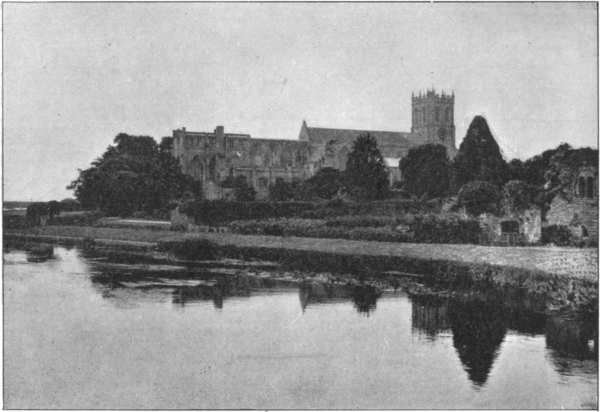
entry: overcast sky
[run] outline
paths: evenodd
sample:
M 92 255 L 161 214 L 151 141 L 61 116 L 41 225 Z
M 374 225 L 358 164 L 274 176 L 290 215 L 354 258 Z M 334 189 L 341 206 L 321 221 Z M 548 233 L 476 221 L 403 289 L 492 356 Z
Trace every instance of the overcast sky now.
M 119 132 L 150 135 L 158 140 L 182 125 L 193 131 L 210 131 L 222 123 L 229 132 L 248 133 L 255 137 L 296 139 L 303 119 L 311 126 L 410 131 L 410 92 L 431 87 L 456 92 L 455 119 L 458 145 L 474 115 L 484 114 L 507 159 L 528 157 L 566 141 L 575 146 L 597 146 L 597 84 L 596 5 L 592 3 L 480 4 L 222 4 L 62 4 L 4 3 L 4 195 L 7 200 L 51 200 L 73 195 L 64 188 L 84 167 L 101 154 Z

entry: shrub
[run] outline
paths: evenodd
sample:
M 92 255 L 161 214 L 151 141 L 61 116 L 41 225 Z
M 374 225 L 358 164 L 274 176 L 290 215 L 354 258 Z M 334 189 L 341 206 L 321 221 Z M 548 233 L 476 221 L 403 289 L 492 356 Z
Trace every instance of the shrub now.
M 552 243 L 558 246 L 569 246 L 575 244 L 575 239 L 573 235 L 568 226 L 562 225 L 550 225 L 542 228 L 541 242 L 544 244 Z
M 267 218 L 290 217 L 298 216 L 305 211 L 312 210 L 316 207 L 316 203 L 306 202 L 263 202 L 259 201 L 249 202 L 244 202 L 215 200 L 213 201 L 204 201 L 186 202 L 180 207 L 181 212 L 193 218 L 197 224 L 202 224 L 212 226 L 216 226 L 223 225 L 236 220 L 263 219 Z
M 389 226 L 394 225 L 398 220 L 394 217 L 363 215 L 357 215 L 355 216 L 344 216 L 332 218 L 327 220 L 326 226 L 335 227 L 378 227 Z
M 50 211 L 51 213 L 50 207 L 48 202 L 36 202 L 27 206 L 26 213 L 26 219 L 28 224 L 33 226 L 41 224 L 41 220 L 43 216 L 50 217 Z
M 430 214 L 428 215 L 415 216 L 414 222 L 409 225 L 414 234 L 414 241 L 420 243 L 464 243 L 479 244 L 482 232 L 478 220 L 474 219 L 463 219 L 456 215 L 444 214 L 446 215 L 438 215 Z
M 273 201 L 288 201 L 294 198 L 295 190 L 295 185 L 291 183 L 286 182 L 281 178 L 277 178 L 274 184 L 269 186 L 269 199 Z
M 504 208 L 507 212 L 516 211 L 521 211 L 529 208 L 535 204 L 535 200 L 539 191 L 536 187 L 532 186 L 521 180 L 511 180 L 504 185 L 502 192 L 502 199 L 504 203 Z
M 67 212 L 53 218 L 50 223 L 53 225 L 63 225 L 82 226 L 86 226 L 95 224 L 98 220 L 105 216 L 103 212 L 97 211 L 81 211 L 79 212 Z
M 289 236 L 350 239 L 395 242 L 444 243 L 479 243 L 481 231 L 478 221 L 474 219 L 463 219 L 456 215 L 422 215 L 414 216 L 409 214 L 396 218 L 391 217 L 351 216 L 329 220 L 317 219 L 273 219 L 236 221 L 231 223 L 230 227 L 233 232 L 244 234 L 263 234 L 281 236 Z M 407 234 L 395 229 L 398 224 L 402 224 L 410 228 Z
M 484 213 L 497 213 L 498 209 L 498 205 L 500 198 L 500 194 L 497 187 L 485 181 L 471 181 L 463 186 L 460 190 L 458 196 L 458 201 L 459 205 L 465 207 L 467 213 L 474 216 L 478 216 Z

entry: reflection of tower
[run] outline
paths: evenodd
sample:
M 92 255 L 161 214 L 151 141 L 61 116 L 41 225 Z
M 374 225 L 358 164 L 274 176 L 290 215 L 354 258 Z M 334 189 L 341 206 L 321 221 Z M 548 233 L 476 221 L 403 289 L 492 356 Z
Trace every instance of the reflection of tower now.
M 449 158 L 453 158 L 456 152 L 455 141 L 454 110 L 454 92 L 450 95 L 444 93 L 438 94 L 433 90 L 427 90 L 426 94 L 412 95 L 412 123 L 411 132 L 415 143 L 422 144 L 431 143 L 445 145 Z
M 464 367 L 468 374 L 470 380 L 477 386 L 483 386 L 487 380 L 490 370 L 497 355 L 497 351 L 504 339 L 507 330 L 502 305 L 498 302 L 489 302 L 481 300 L 475 300 L 466 302 L 451 301 L 449 306 L 448 313 L 452 329 L 454 346 Z

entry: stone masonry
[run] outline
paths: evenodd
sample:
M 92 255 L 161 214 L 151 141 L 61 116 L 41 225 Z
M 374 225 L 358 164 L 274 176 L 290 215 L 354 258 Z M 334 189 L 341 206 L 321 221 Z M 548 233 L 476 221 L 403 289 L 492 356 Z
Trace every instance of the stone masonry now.
M 411 132 L 401 132 L 310 127 L 303 120 L 297 140 L 253 138 L 248 134 L 225 133 L 223 126 L 217 126 L 214 132 L 190 132 L 184 127 L 173 131 L 173 154 L 180 162 L 185 173 L 202 182 L 205 198 L 216 199 L 226 197 L 221 182 L 229 176 L 243 176 L 256 189 L 258 199 L 268 197 L 268 187 L 278 179 L 287 181 L 307 179 L 323 167 L 331 167 L 343 170 L 353 143 L 360 134 L 368 133 L 375 138 L 389 170 L 392 182 L 400 179 L 398 165 L 401 158 L 405 157 L 410 148 L 427 143 L 444 144 L 451 159 L 456 154 L 454 116 L 454 94 L 437 93 L 429 89 L 425 94 L 412 95 L 412 123 Z

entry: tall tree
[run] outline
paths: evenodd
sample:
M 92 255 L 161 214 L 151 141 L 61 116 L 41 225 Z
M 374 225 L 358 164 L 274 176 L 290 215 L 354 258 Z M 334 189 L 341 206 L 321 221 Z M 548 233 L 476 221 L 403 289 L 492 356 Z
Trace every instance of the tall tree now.
M 344 174 L 336 168 L 326 167 L 321 169 L 311 177 L 304 182 L 301 186 L 302 197 L 306 199 L 330 199 L 336 196 L 344 186 Z
M 465 137 L 461 143 L 459 150 L 454 160 L 453 167 L 453 185 L 455 190 L 459 190 L 464 184 L 475 180 L 486 181 L 499 187 L 508 179 L 508 172 L 506 163 L 502 156 L 500 149 L 491 132 L 485 119 L 481 116 L 475 116 L 468 129 Z
M 345 172 L 346 188 L 350 195 L 358 199 L 365 200 L 383 199 L 389 192 L 389 179 L 382 155 L 377 147 L 377 143 L 374 137 L 367 133 L 359 136 L 353 144 L 352 151 L 349 153 Z
M 402 174 L 403 187 L 408 193 L 420 197 L 425 196 L 429 198 L 445 196 L 448 193 L 449 187 L 450 163 L 444 146 L 436 144 L 427 144 L 410 149 L 406 157 L 401 159 L 399 166 Z
M 182 173 L 178 161 L 169 154 L 168 144 L 158 146 L 152 137 L 146 136 L 133 136 L 122 133 L 115 137 L 114 144 L 108 147 L 104 154 L 94 161 L 89 169 L 79 170 L 79 176 L 67 187 L 74 190 L 75 196 L 84 208 L 97 208 L 111 215 L 127 216 L 136 211 L 144 211 L 149 212 L 166 207 L 169 201 L 182 195 L 185 190 L 199 191 L 199 186 L 190 178 Z

